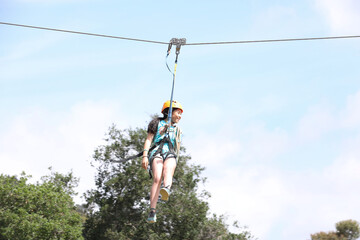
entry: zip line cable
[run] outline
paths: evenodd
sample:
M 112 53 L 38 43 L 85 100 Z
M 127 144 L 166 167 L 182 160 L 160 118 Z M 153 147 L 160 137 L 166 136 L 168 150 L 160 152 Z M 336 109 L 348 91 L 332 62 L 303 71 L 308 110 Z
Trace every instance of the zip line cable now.
M 322 40 L 341 39 L 360 38 L 360 35 L 349 35 L 347 36 L 319 37 L 299 38 L 277 39 L 254 40 L 234 41 L 210 42 L 186 43 L 182 44 L 183 46 L 188 45 L 188 46 L 209 45 L 213 45 L 236 44 L 258 43 L 279 42 L 299 41 L 318 40 Z M 27 25 L 18 24 L 5 22 L 0 22 L 0 24 L 12 26 L 30 28 L 44 30 L 62 32 L 68 33 L 85 35 L 98 37 L 111 38 L 125 40 L 143 42 L 147 43 L 162 44 L 170 44 L 167 42 L 157 41 L 141 39 L 132 38 L 100 34 L 92 33 L 76 31 L 60 29 L 43 27 Z
M 35 26 L 18 24 L 4 22 L 0 22 L 0 24 L 8 25 L 12 26 L 30 28 L 44 30 L 55 31 L 69 33 L 85 35 L 93 36 L 98 37 L 112 38 L 124 40 L 136 41 L 143 42 L 161 44 L 168 44 L 167 42 L 163 42 L 157 41 L 148 40 L 132 38 L 116 36 L 100 34 L 91 33 L 83 32 L 68 30 L 51 28 Z
M 351 35 L 349 36 L 343 36 L 323 37 L 303 38 L 298 38 L 280 39 L 276 39 L 256 40 L 246 40 L 242 41 L 216 42 L 208 42 L 192 43 L 188 43 L 184 45 L 211 45 L 230 44 L 237 44 L 254 43 L 258 43 L 277 42 L 296 41 L 316 40 L 321 40 L 340 39 L 359 38 L 360 38 L 360 35 Z

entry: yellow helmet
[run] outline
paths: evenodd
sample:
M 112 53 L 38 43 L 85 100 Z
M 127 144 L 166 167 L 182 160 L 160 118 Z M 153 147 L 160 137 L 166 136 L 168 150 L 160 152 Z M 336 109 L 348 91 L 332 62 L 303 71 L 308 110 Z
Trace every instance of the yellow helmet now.
M 181 111 L 182 113 L 183 111 L 183 109 L 181 104 L 175 100 L 173 100 L 172 107 L 173 108 L 180 109 Z M 163 105 L 161 113 L 164 113 L 164 109 L 165 110 L 170 107 L 170 100 L 169 100 L 167 101 L 163 104 Z

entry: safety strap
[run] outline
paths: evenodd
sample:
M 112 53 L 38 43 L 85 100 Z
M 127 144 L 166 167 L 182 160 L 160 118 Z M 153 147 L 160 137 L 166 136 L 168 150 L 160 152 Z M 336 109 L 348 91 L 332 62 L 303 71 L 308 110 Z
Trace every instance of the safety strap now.
M 168 70 L 173 74 L 172 91 L 171 90 L 170 106 L 168 116 L 168 122 L 171 123 L 172 111 L 173 95 L 175 83 L 175 79 L 177 66 L 178 57 L 180 53 L 180 50 L 181 46 L 186 44 L 186 39 L 184 38 L 179 39 L 177 38 L 172 38 L 169 43 L 166 58 L 167 59 L 169 55 L 173 44 L 176 45 L 176 57 L 175 61 L 174 72 L 171 71 L 166 61 L 166 63 Z

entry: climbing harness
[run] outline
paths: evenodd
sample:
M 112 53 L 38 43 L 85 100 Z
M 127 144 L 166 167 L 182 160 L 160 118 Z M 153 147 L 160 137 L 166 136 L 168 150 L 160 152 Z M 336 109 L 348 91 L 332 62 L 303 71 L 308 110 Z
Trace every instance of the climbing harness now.
M 155 142 L 153 146 L 157 147 L 156 151 L 155 151 L 152 155 L 150 150 L 148 153 L 148 157 L 151 153 L 151 157 L 149 159 L 149 173 L 151 179 L 152 175 L 152 173 L 151 175 L 152 169 L 152 161 L 157 157 L 160 155 L 163 159 L 164 162 L 167 158 L 172 157 L 176 159 L 177 157 L 174 146 L 171 141 L 170 139 L 169 130 L 170 127 L 169 127 L 166 132 L 164 137 L 158 142 Z M 163 153 L 163 148 L 165 144 L 168 144 L 169 151 L 168 151 L 165 153 Z M 174 128 L 174 131 L 180 131 L 176 128 Z
M 154 154 L 153 153 L 150 160 L 149 158 L 149 175 L 151 179 L 152 177 L 152 169 L 151 164 L 156 155 L 157 156 L 160 155 L 164 160 L 171 156 L 172 157 L 177 158 L 174 147 L 171 141 L 168 133 L 166 133 L 166 135 L 159 142 L 155 142 L 150 148 L 148 151 L 148 157 L 152 151 L 156 148 L 158 148 L 157 149 Z M 142 156 L 143 155 L 143 151 L 142 151 L 137 154 L 124 159 L 116 160 L 111 160 L 112 162 L 117 163 L 123 163 L 128 161 Z M 164 154 L 162 151 L 164 144 L 168 144 L 169 148 L 168 152 Z M 179 131 L 176 129 L 175 127 L 175 131 Z

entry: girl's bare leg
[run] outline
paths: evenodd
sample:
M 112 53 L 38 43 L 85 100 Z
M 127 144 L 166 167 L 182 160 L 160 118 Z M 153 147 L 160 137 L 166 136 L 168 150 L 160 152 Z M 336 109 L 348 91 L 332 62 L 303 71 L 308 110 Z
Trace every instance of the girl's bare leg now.
M 171 187 L 176 166 L 176 162 L 175 158 L 171 157 L 172 158 L 167 158 L 164 163 L 163 170 L 164 183 L 164 187 Z
M 153 182 L 150 193 L 150 208 L 152 208 L 156 209 L 156 207 L 159 195 L 160 187 L 161 187 L 163 168 L 163 160 L 160 158 L 154 158 L 153 162 L 152 162 Z

